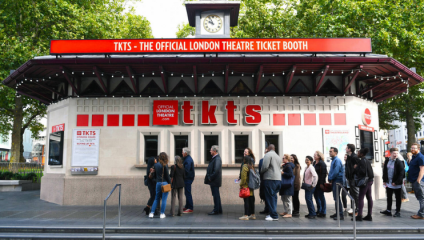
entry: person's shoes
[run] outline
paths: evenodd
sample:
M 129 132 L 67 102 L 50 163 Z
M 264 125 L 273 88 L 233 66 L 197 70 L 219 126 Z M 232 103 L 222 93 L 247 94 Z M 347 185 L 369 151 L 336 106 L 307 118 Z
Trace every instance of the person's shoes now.
M 216 212 L 212 211 L 213 212 L 208 213 L 208 215 L 218 215 L 220 213 Z
M 314 216 L 310 215 L 306 215 L 305 217 L 309 219 L 315 219 L 316 218 L 315 214 Z M 306 216 L 307 216 L 308 217 L 306 217 Z
M 388 216 L 392 216 L 392 215 L 391 211 L 385 210 L 384 211 L 380 211 L 380 213 L 385 215 Z
M 247 216 L 243 216 L 238 218 L 240 219 L 238 220 L 249 220 L 249 217 Z
M 414 190 L 411 191 L 407 193 L 412 194 L 414 193 Z
M 249 219 L 254 220 L 256 220 L 256 216 L 253 214 L 249 216 Z
M 361 215 L 357 215 L 359 216 L 356 216 L 356 221 L 362 221 L 363 219 Z M 353 221 L 353 218 L 350 220 Z
M 362 220 L 367 221 L 372 221 L 372 216 L 368 215 L 364 217 L 363 216 Z
M 351 216 L 353 216 L 353 212 L 348 214 Z M 358 216 L 358 214 L 359 213 L 355 212 L 355 216 Z
M 326 216 L 326 214 L 320 213 L 316 215 L 318 216 L 317 217 L 321 218 L 325 218 Z
M 299 212 L 293 212 L 292 215 L 294 217 L 299 217 L 300 216 Z
M 187 209 L 188 208 L 183 208 L 183 211 L 186 211 Z
M 337 217 L 337 213 L 336 213 L 332 215 L 329 217 L 332 218 Z
M 402 199 L 401 203 L 402 201 L 402 203 L 407 202 L 410 200 L 408 199 Z
M 261 214 L 269 214 L 269 211 L 264 211 L 266 210 L 259 212 Z
M 395 217 L 401 217 L 401 216 L 400 212 L 394 212 L 396 213 L 392 216 Z
M 186 209 L 182 212 L 185 214 L 189 213 L 193 213 L 193 210 L 190 209 Z
M 292 216 L 292 214 L 287 214 L 282 217 L 284 218 L 291 218 Z
M 344 216 L 340 216 L 340 220 L 344 220 Z M 337 216 L 332 219 L 337 221 L 338 220 L 337 217 Z
M 166 218 L 166 215 L 163 213 L 161 213 L 160 216 L 161 219 Z
M 154 217 L 154 213 L 149 213 L 149 218 L 153 218 Z
M 416 215 L 412 215 L 411 218 L 416 219 L 424 219 L 424 217 L 423 217 Z
M 287 214 L 287 212 L 284 212 L 279 214 L 281 216 L 283 216 Z
M 308 218 L 310 216 L 312 216 L 308 214 L 303 217 Z
M 353 209 L 351 208 L 352 209 L 348 210 L 348 213 L 351 214 L 353 213 Z
M 346 207 L 344 210 L 344 212 L 347 212 L 348 211 Z
M 146 206 L 143 210 L 142 214 L 144 212 L 147 214 L 145 215 L 149 215 L 150 211 L 150 208 Z
M 264 219 L 267 221 L 277 221 L 280 219 L 276 218 L 272 218 L 271 216 L 269 216 Z
M 180 213 L 178 213 L 177 216 L 182 216 L 182 214 Z
M 174 214 L 167 214 L 168 217 L 174 217 Z

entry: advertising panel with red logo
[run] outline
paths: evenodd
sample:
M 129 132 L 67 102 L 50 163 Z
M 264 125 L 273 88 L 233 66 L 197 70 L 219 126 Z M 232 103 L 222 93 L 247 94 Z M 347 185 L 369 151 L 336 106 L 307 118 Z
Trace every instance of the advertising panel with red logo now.
M 178 125 L 178 100 L 155 100 L 153 103 L 153 125 Z
M 52 126 L 52 133 L 62 131 L 64 131 L 65 127 L 65 124 L 60 124 L 58 125 Z
M 362 118 L 363 124 L 367 125 L 367 126 L 371 124 L 371 113 L 369 109 L 367 108 L 366 108 L 362 115 Z
M 73 129 L 72 146 L 72 158 L 71 167 L 98 167 L 99 155 L 99 149 L 100 129 Z

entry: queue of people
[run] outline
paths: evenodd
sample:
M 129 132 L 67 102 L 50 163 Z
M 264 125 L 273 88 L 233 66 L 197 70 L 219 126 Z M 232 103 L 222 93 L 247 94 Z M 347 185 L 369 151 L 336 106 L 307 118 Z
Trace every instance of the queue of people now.
M 331 147 L 329 153 L 332 162 L 328 173 L 323 152 L 316 151 L 313 156 L 305 156 L 306 168 L 301 176 L 301 167 L 296 155 L 284 154 L 282 159 L 275 151 L 275 146 L 271 144 L 266 148 L 264 157 L 259 161 L 258 172 L 255 168 L 255 156 L 250 148 L 245 149 L 239 177 L 240 192 L 239 196 L 244 200 L 244 214 L 238 219 L 243 220 L 256 220 L 255 209 L 255 190 L 259 188 L 259 197 L 265 204 L 264 210 L 258 213 L 266 215 L 265 221 L 277 221 L 280 216 L 284 218 L 299 217 L 300 211 L 299 190 L 304 189 L 308 214 L 304 216 L 309 219 L 325 218 L 327 213 L 326 199 L 323 192 L 333 192 L 333 198 L 335 202 L 335 214 L 329 216 L 335 220 L 344 220 L 344 212 L 349 212 L 353 221 L 355 215 L 356 221 L 372 221 L 372 210 L 373 206 L 372 191 L 372 186 L 374 182 L 374 174 L 370 161 L 365 157 L 370 149 L 364 148 L 355 153 L 355 145 L 347 144 L 343 164 L 339 157 L 337 148 Z M 191 186 L 195 176 L 194 163 L 188 148 L 183 148 L 182 157 L 176 156 L 170 174 L 168 167 L 168 155 L 162 151 L 157 158 L 149 158 L 145 180 L 145 184 L 149 189 L 150 197 L 144 210 L 152 219 L 156 214 L 165 219 L 165 211 L 168 192 L 171 191 L 171 208 L 169 216 L 174 216 L 175 211 L 174 207 L 178 196 L 178 205 L 177 216 L 187 213 L 193 213 L 193 204 Z M 424 219 L 424 156 L 420 153 L 418 144 L 413 144 L 408 161 L 401 159 L 397 148 L 390 149 L 391 156 L 385 159 L 383 170 L 383 182 L 387 195 L 387 209 L 380 212 L 386 216 L 401 217 L 401 204 L 407 199 L 406 189 L 402 190 L 408 171 L 408 181 L 412 183 L 414 193 L 421 205 L 416 215 L 410 216 L 415 219 Z M 212 211 L 207 215 L 218 215 L 223 213 L 220 195 L 220 188 L 222 184 L 222 162 L 219 152 L 219 147 L 215 145 L 209 150 L 212 157 L 207 168 L 204 183 L 210 186 L 214 205 Z M 347 207 L 347 191 L 342 191 L 342 187 L 347 190 L 352 198 L 350 212 Z M 277 213 L 278 193 L 283 204 L 283 212 Z M 363 217 L 364 199 L 367 198 L 368 208 L 367 215 Z M 396 203 L 395 214 L 392 213 L 392 197 L 395 193 Z M 183 209 L 183 191 L 186 201 Z M 313 203 L 313 196 L 316 203 L 316 209 Z M 162 207 L 159 206 L 162 199 Z M 337 196 L 337 192 L 342 195 Z

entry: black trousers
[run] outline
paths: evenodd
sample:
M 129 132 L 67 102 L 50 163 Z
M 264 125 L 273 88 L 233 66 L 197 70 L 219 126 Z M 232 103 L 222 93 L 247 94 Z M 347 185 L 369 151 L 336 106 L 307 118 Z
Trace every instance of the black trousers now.
M 221 200 L 220 196 L 219 187 L 210 186 L 213 198 L 214 206 L 213 212 L 220 213 L 224 212 L 222 210 Z
M 150 195 L 150 197 L 147 204 L 148 206 L 152 206 L 155 199 L 156 193 L 156 182 L 150 181 L 149 180 L 148 187 Z
M 244 215 L 251 216 L 249 215 L 255 214 L 255 196 L 251 196 L 247 198 L 244 198 L 244 208 L 245 210 Z
M 392 210 L 392 203 L 393 201 L 392 196 L 394 192 L 396 199 L 396 212 L 400 212 L 401 204 L 401 188 L 397 189 L 392 189 L 388 187 L 386 187 L 387 199 L 387 210 Z
M 299 191 L 294 191 L 294 194 L 292 198 L 293 202 L 293 212 L 295 213 L 299 213 L 300 206 L 299 195 Z

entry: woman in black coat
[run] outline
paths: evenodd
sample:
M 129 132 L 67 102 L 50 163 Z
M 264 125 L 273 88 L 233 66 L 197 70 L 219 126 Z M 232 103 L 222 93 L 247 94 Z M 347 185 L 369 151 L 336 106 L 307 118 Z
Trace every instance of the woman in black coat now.
M 367 183 L 363 186 L 359 186 L 358 207 L 358 214 L 355 221 L 360 221 L 364 220 L 368 221 L 372 221 L 372 210 L 373 206 L 372 191 L 372 187 L 374 179 L 374 175 L 372 167 L 370 161 L 364 157 L 369 151 L 368 147 L 363 149 L 359 150 L 358 155 L 359 160 L 355 166 L 354 164 L 354 171 L 355 179 L 363 179 L 368 177 Z M 364 203 L 364 197 L 366 196 L 368 204 L 368 213 L 366 217 L 362 218 Z
M 185 182 L 184 183 L 185 177 L 185 170 L 183 165 L 183 161 L 181 157 L 177 155 L 176 157 L 175 155 L 175 163 L 176 164 L 171 167 L 171 175 L 170 173 L 171 181 L 171 185 L 172 189 L 171 196 L 172 194 L 171 201 L 171 208 L 169 216 L 174 216 L 174 209 L 176 197 L 177 193 L 178 195 L 179 207 L 177 216 L 181 216 L 181 214 L 183 211 L 183 197 Z
M 392 209 L 392 196 L 395 192 L 396 200 L 396 211 L 393 217 L 400 217 L 401 199 L 401 189 L 403 181 L 405 174 L 404 165 L 404 161 L 398 158 L 399 152 L 397 148 L 390 149 L 391 155 L 389 158 L 386 158 L 383 169 L 383 184 L 386 188 L 387 198 L 387 210 L 379 212 L 388 216 L 392 216 L 391 207 Z
M 151 206 L 152 206 L 155 199 L 156 193 L 156 180 L 153 176 L 153 172 L 154 166 L 157 162 L 157 157 L 150 157 L 147 163 L 146 174 L 148 177 L 147 182 L 148 190 L 149 188 L 150 197 L 148 201 L 147 205 L 143 210 L 144 213 L 145 211 L 148 216 L 151 210 Z M 159 212 L 159 204 L 156 212 L 155 210 L 155 212 L 156 216 Z

